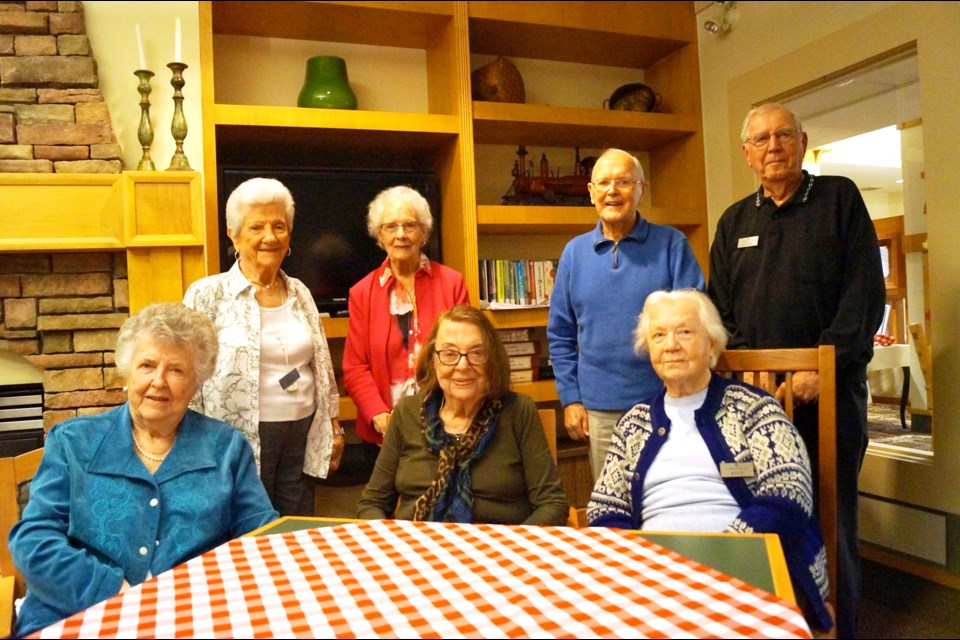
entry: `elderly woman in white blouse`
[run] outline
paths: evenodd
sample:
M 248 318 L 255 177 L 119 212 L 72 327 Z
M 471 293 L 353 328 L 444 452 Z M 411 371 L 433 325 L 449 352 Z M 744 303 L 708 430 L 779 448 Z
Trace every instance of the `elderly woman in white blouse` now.
M 241 429 L 252 446 L 263 483 L 274 507 L 282 515 L 312 515 L 314 480 L 336 471 L 343 448 L 343 432 L 338 422 L 339 398 L 327 343 L 314 299 L 305 284 L 281 271 L 281 262 L 289 253 L 294 220 L 294 201 L 288 189 L 276 179 L 254 178 L 239 185 L 229 197 L 226 207 L 227 233 L 233 243 L 237 261 L 228 272 L 198 280 L 186 292 L 183 303 L 208 315 L 217 327 L 220 349 L 216 370 L 194 398 L 193 408 Z

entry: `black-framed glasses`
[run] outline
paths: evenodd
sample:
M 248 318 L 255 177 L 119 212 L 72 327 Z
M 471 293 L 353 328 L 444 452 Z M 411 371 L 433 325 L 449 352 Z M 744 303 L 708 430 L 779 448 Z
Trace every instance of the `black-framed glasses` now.
M 472 350 L 466 353 L 458 351 L 454 349 L 445 349 L 436 351 L 437 358 L 443 364 L 449 366 L 457 366 L 462 358 L 466 357 L 469 364 L 477 366 L 486 364 L 489 358 L 489 353 L 483 349 Z
M 421 228 L 420 222 L 405 222 L 403 223 L 389 223 L 381 224 L 380 227 L 381 231 L 388 235 L 396 235 L 398 231 L 401 227 L 406 235 L 411 235 Z

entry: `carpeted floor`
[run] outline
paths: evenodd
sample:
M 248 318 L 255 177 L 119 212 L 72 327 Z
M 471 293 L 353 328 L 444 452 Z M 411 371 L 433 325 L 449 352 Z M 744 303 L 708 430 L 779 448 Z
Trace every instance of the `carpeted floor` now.
M 914 638 L 960 638 L 960 592 L 874 562 L 864 560 L 862 564 L 863 591 L 857 633 L 857 638 L 899 639 Z
M 930 434 L 917 433 L 909 429 L 911 422 L 910 413 L 906 413 L 906 421 L 908 429 L 903 429 L 901 425 L 898 406 L 887 404 L 869 404 L 868 409 L 868 426 L 870 442 L 916 449 L 924 451 L 932 451 L 932 438 Z

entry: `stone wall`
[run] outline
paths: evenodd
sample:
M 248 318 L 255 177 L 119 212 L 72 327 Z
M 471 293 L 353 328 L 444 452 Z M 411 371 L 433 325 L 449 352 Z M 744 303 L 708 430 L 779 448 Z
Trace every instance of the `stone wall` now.
M 0 173 L 118 173 L 122 171 L 121 150 L 112 128 L 108 108 L 100 91 L 96 64 L 85 29 L 82 3 L 73 1 L 0 1 Z
M 66 419 L 77 416 L 98 413 L 123 403 L 127 398 L 114 365 L 113 353 L 117 331 L 129 314 L 128 286 L 125 253 L 94 253 L 30 254 L 1 254 L 0 260 L 0 349 L 21 354 L 43 370 L 44 400 L 44 425 L 47 430 Z

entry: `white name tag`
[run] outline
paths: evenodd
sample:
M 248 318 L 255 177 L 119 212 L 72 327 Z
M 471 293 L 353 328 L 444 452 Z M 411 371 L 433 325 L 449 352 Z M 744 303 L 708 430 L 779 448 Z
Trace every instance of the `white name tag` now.
M 720 463 L 720 476 L 726 478 L 734 478 L 741 477 L 748 478 L 754 476 L 754 466 L 752 462 L 731 463 L 727 462 Z
M 743 237 L 738 240 L 738 248 L 743 248 L 754 247 L 758 246 L 759 236 L 752 236 L 748 237 Z

